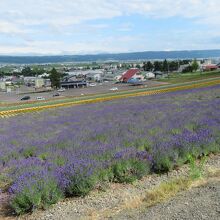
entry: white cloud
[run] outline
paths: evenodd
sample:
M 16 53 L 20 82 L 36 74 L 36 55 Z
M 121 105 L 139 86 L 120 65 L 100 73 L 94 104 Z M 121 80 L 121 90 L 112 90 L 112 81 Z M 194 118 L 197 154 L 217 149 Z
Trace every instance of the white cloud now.
M 18 0 L 1 0 L 0 11 L 0 35 L 17 36 L 25 41 L 25 45 L 18 47 L 12 45 L 0 47 L 0 53 L 9 52 L 7 53 L 19 52 L 54 53 L 59 53 L 63 51 L 78 53 L 82 51 L 126 51 L 126 41 L 128 50 L 132 49 L 128 42 L 131 41 L 132 35 L 126 39 L 121 37 L 124 41 L 117 40 L 118 44 L 107 39 L 99 41 L 80 40 L 71 44 L 56 39 L 56 36 L 71 36 L 82 27 L 84 33 L 88 35 L 102 29 L 103 30 L 110 28 L 104 19 L 109 20 L 116 17 L 135 15 L 140 15 L 149 18 L 161 19 L 175 17 L 186 18 L 192 20 L 191 22 L 202 24 L 207 27 L 212 33 L 211 37 L 218 37 L 220 33 L 218 29 L 220 18 L 220 13 L 219 0 L 138 0 L 62 0 Z M 121 23 L 116 31 L 127 32 L 133 29 L 132 23 Z M 88 22 L 99 19 L 103 21 L 99 24 L 92 24 Z M 45 39 L 33 39 L 38 34 L 44 35 Z M 54 38 L 50 41 L 48 36 Z M 195 36 L 193 35 L 195 42 L 197 42 Z M 142 39 L 141 43 L 146 42 Z M 166 45 L 170 48 L 172 46 Z
M 56 0 L 38 0 L 37 2 L 34 0 L 8 0 L 1 3 L 0 12 L 4 15 L 6 19 L 13 20 L 16 24 L 25 25 L 37 25 L 44 24 L 58 26 L 66 26 L 80 23 L 87 20 L 96 19 L 108 19 L 122 15 L 139 14 L 156 17 L 170 17 L 175 16 L 188 17 L 192 17 L 216 23 L 220 18 L 220 9 L 218 0 L 174 0 L 132 0 L 128 1 L 122 0 L 110 0 L 112 1 L 104 0 L 62 0 L 64 1 Z
M 14 34 L 23 34 L 26 32 L 20 28 L 19 27 L 19 26 L 14 24 L 10 22 L 4 21 L 5 20 L 1 21 L 0 19 L 0 33 L 13 35 Z

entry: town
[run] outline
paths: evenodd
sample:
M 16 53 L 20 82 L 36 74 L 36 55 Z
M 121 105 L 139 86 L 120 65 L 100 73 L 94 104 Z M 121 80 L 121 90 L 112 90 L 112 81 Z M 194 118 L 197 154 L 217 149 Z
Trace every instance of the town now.
M 166 82 L 166 79 L 176 76 L 191 74 L 195 74 L 212 73 L 216 71 L 220 68 L 220 59 L 189 59 L 187 60 L 159 60 L 115 62 L 104 62 L 100 63 L 96 62 L 72 63 L 42 64 L 28 65 L 5 64 L 1 64 L 0 69 L 0 94 L 1 102 L 30 100 L 28 99 L 40 101 L 60 96 L 81 96 L 93 94 L 107 93 L 117 91 L 123 91 L 137 88 L 148 87 L 152 87 Z M 55 71 L 55 78 L 58 77 L 57 81 L 54 82 L 53 76 L 50 72 Z

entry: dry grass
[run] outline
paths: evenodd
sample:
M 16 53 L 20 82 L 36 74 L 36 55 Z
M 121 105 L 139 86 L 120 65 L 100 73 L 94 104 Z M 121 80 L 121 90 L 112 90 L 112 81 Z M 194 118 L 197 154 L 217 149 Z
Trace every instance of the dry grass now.
M 175 197 L 179 193 L 190 189 L 195 187 L 199 187 L 206 184 L 211 181 L 220 181 L 220 169 L 208 169 L 204 178 L 193 179 L 188 177 L 173 179 L 167 182 L 164 182 L 157 186 L 153 189 L 147 192 L 143 195 L 137 195 L 132 197 L 128 195 L 122 195 L 124 198 L 123 202 L 119 205 L 115 207 L 110 209 L 108 208 L 97 212 L 97 210 L 91 210 L 87 213 L 87 217 L 82 219 L 93 219 L 91 220 L 110 218 L 116 215 L 121 212 L 126 212 L 144 207 L 147 208 L 163 202 L 169 199 Z
M 192 181 L 193 180 L 184 178 L 180 178 L 178 179 L 172 180 L 168 182 L 164 183 L 162 183 L 157 187 L 151 191 L 147 192 L 147 193 L 144 199 L 145 205 L 145 206 L 149 207 L 162 202 L 174 196 L 179 192 L 184 191 L 190 188 Z
M 210 167 L 207 172 L 207 176 L 210 178 L 220 178 L 220 169 L 218 169 Z

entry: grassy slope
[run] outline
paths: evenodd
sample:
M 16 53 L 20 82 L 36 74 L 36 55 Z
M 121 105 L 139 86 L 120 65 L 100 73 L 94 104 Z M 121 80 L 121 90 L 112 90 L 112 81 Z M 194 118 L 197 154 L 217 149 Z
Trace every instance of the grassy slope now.
M 209 72 L 205 72 L 187 73 L 183 74 L 177 73 L 171 73 L 169 76 L 169 78 L 162 79 L 158 79 L 157 81 L 171 83 L 180 83 L 193 81 L 198 80 L 207 79 L 211 78 L 218 77 L 220 76 L 220 72 L 219 70 L 217 71 Z

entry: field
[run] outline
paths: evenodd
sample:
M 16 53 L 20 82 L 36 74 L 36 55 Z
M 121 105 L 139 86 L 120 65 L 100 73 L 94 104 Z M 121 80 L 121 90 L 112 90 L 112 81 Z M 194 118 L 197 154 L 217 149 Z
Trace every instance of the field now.
M 177 73 L 170 73 L 168 78 L 162 79 L 158 79 L 159 82 L 175 83 L 195 81 L 197 80 L 213 78 L 218 77 L 220 76 L 220 74 L 219 70 L 215 71 L 201 72 L 185 73 L 181 73 L 183 74 Z
M 130 183 L 150 173 L 159 173 L 166 172 L 187 162 L 190 156 L 197 158 L 212 152 L 216 153 L 220 151 L 220 110 L 220 85 L 203 88 L 192 89 L 148 96 L 134 97 L 106 102 L 94 103 L 31 113 L 1 120 L 0 135 L 0 186 L 11 194 L 11 206 L 17 214 L 27 212 L 37 208 L 44 208 L 64 197 L 75 196 L 84 196 L 97 186 L 105 182 L 123 182 Z

